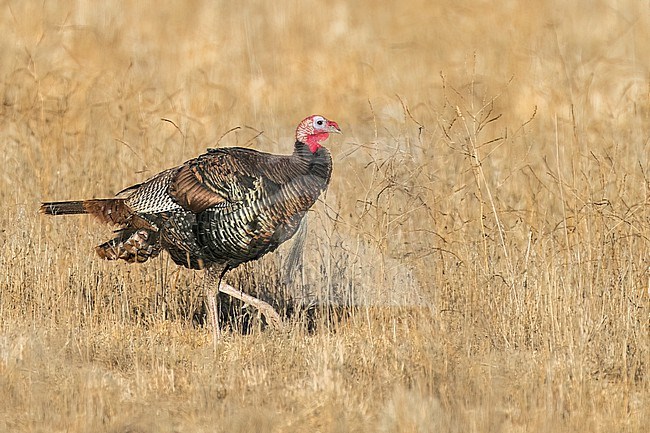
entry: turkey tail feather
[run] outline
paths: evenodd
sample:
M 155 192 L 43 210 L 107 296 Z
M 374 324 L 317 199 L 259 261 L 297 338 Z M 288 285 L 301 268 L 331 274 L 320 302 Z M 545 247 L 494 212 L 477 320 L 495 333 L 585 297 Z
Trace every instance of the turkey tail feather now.
M 72 201 L 48 202 L 42 203 L 40 210 L 43 214 L 53 215 L 91 214 L 102 222 L 119 225 L 127 224 L 133 215 L 132 211 L 126 206 L 123 199 L 90 199 L 92 200 Z
M 49 215 L 62 215 L 81 214 L 85 214 L 89 212 L 84 208 L 84 201 L 60 201 L 58 202 L 48 202 L 42 203 L 40 208 L 40 212 Z

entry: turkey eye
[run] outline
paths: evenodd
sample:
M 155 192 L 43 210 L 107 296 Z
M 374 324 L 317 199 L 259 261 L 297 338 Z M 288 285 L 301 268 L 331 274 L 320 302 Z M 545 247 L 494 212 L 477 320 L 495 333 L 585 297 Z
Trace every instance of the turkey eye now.
M 319 120 L 315 123 L 317 123 L 317 125 L 322 126 L 324 122 L 322 121 L 324 120 Z

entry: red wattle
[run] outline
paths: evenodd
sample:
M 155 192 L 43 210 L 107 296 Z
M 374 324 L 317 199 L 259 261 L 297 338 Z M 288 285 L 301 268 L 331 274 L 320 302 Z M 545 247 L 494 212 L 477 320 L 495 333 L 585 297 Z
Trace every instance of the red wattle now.
M 308 136 L 306 143 L 312 153 L 316 153 L 321 146 L 320 142 L 328 138 L 329 134 L 330 133 L 324 132 L 313 134 Z

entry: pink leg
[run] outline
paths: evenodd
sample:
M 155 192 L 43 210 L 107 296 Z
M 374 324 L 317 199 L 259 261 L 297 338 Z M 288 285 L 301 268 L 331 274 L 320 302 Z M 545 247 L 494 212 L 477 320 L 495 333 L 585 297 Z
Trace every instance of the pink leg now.
M 224 268 L 216 265 L 213 265 L 206 269 L 206 277 L 204 283 L 208 306 L 208 312 L 213 330 L 213 342 L 215 349 L 220 336 L 220 331 L 216 298 L 217 294 L 216 285 L 219 291 L 237 299 L 258 309 L 265 317 L 269 325 L 280 330 L 283 326 L 282 318 L 271 305 L 266 302 L 245 293 L 221 281 L 224 272 Z
M 213 337 L 213 345 L 216 350 L 217 343 L 220 337 L 220 329 L 218 317 L 218 313 L 216 299 L 217 293 L 214 288 L 214 285 L 208 284 L 205 290 L 208 304 L 208 313 L 212 327 Z
M 268 324 L 274 328 L 279 329 L 283 328 L 283 323 L 281 317 L 270 304 L 266 302 L 242 292 L 223 282 L 222 281 L 219 287 L 219 291 L 238 299 L 245 303 L 253 306 L 259 310 L 264 315 L 267 320 Z

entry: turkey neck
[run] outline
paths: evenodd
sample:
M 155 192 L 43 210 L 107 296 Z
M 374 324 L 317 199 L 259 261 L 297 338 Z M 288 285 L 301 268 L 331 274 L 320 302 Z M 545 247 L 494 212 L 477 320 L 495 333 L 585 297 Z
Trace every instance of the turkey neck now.
M 293 157 L 308 165 L 307 170 L 310 174 L 323 180 L 322 189 L 325 189 L 329 183 L 332 170 L 332 161 L 330 151 L 322 146 L 318 148 L 316 152 L 312 152 L 306 144 L 300 141 L 296 141 L 294 148 Z

